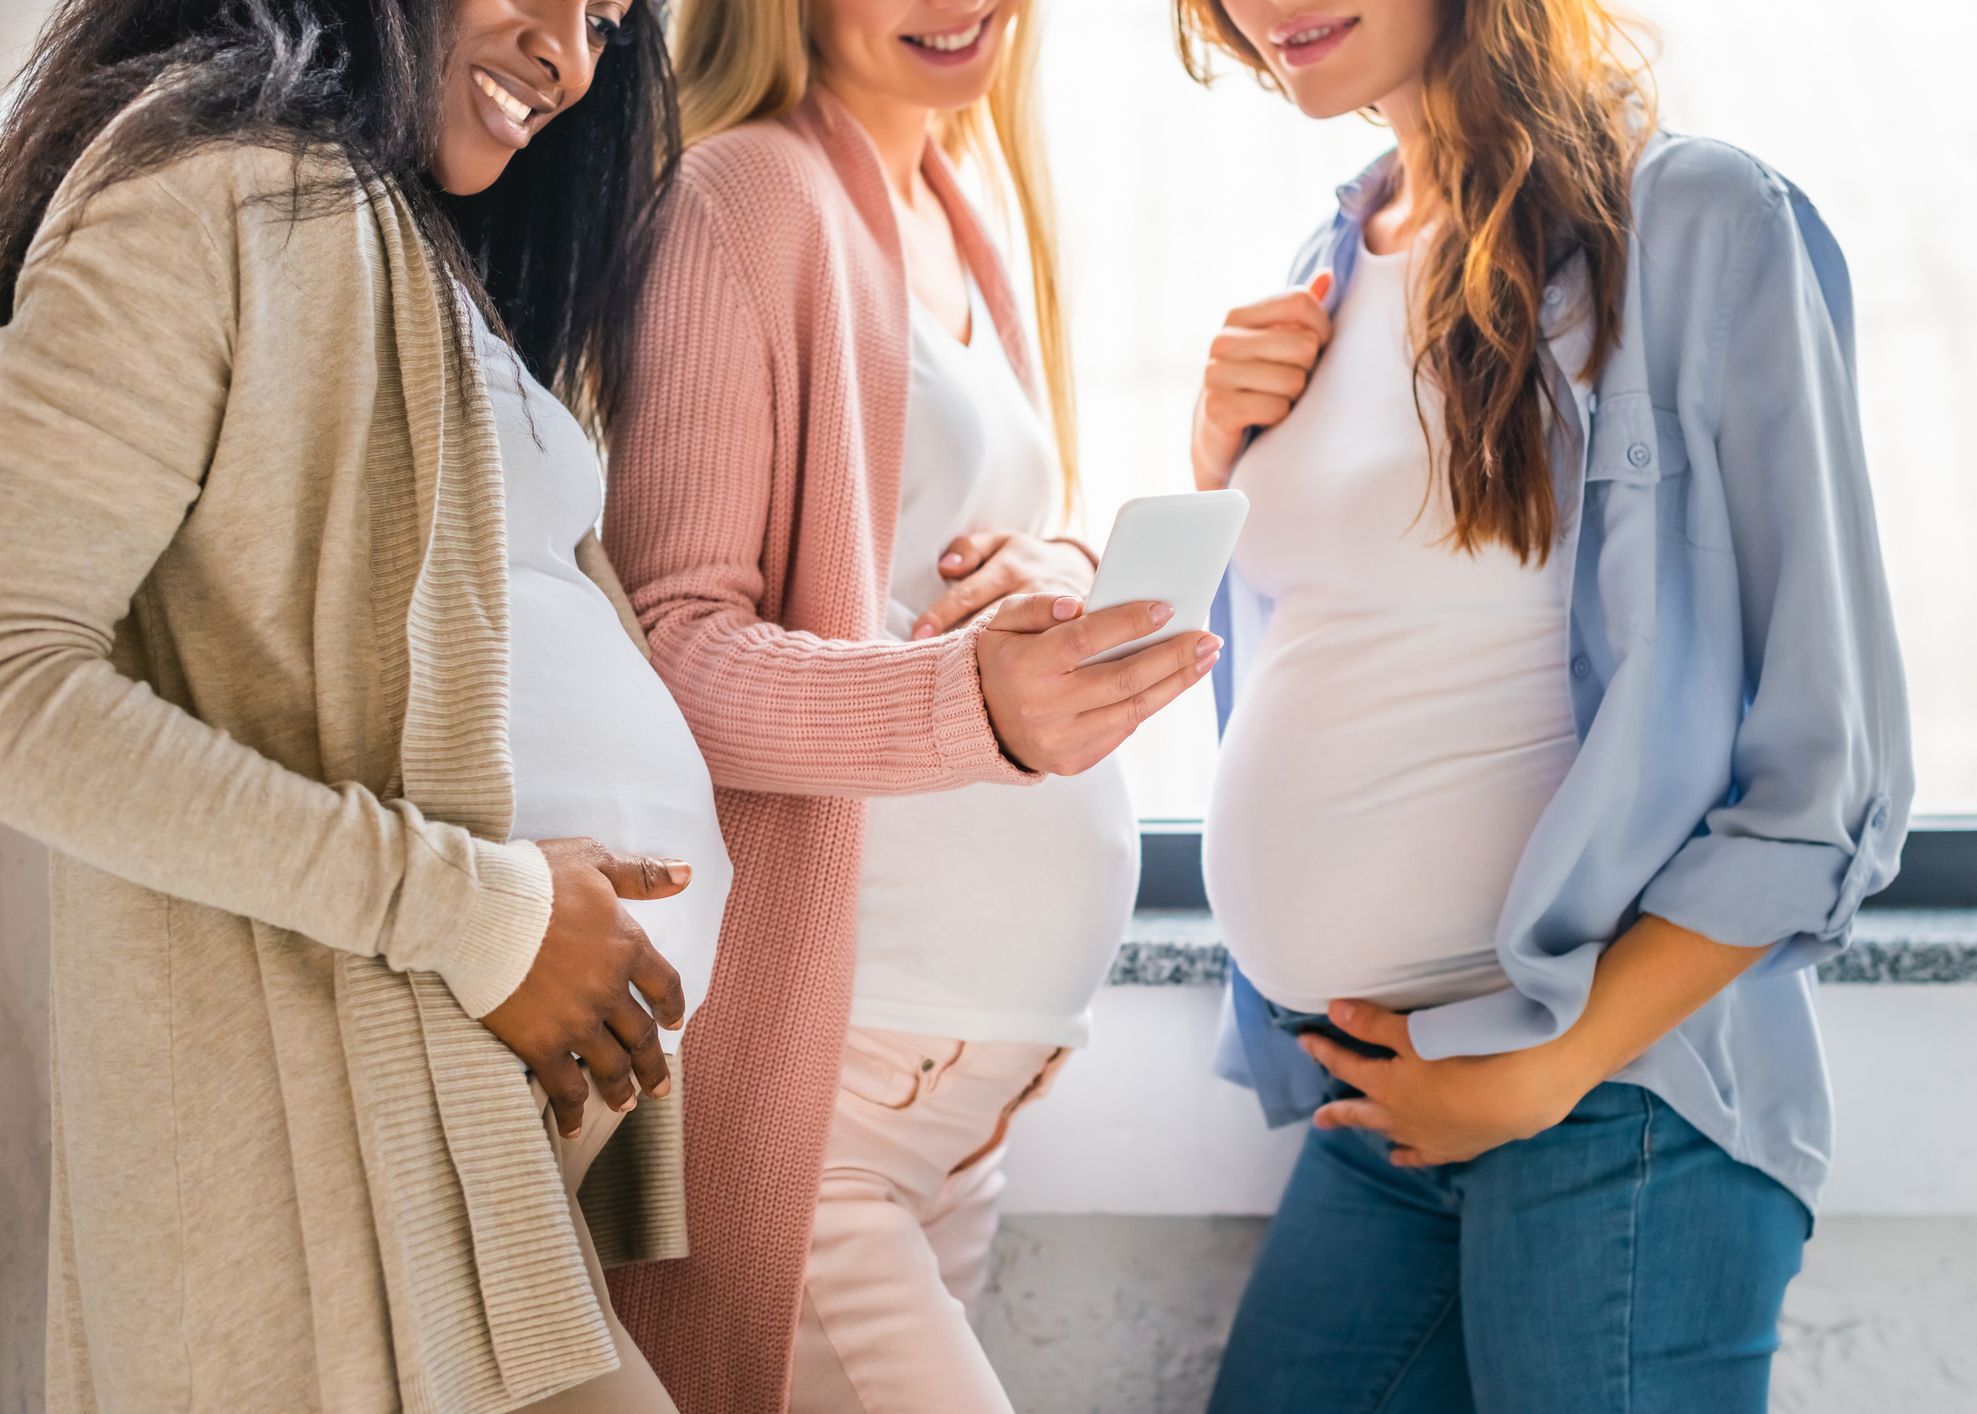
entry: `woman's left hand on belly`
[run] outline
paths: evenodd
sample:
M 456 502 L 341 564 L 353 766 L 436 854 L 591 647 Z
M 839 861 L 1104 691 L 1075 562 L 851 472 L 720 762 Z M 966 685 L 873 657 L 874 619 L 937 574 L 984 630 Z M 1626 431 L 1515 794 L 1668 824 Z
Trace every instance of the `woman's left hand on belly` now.
M 1091 588 L 1096 567 L 1086 551 L 1071 540 L 1046 540 L 1021 532 L 985 531 L 956 537 L 943 552 L 937 568 L 949 587 L 917 620 L 910 635 L 916 640 L 932 637 L 955 627 L 983 609 L 1014 593 L 1043 593 L 1084 597 Z
M 1320 1128 L 1360 1128 L 1380 1133 L 1392 1141 L 1391 1162 L 1406 1168 L 1464 1162 L 1498 1146 L 1535 1135 L 1561 1122 L 1599 1081 L 1582 1075 L 1566 1054 L 1545 1046 L 1488 1056 L 1423 1060 L 1412 1048 L 1405 1017 L 1369 1002 L 1341 1002 L 1328 1009 L 1331 1022 L 1346 1034 L 1393 1051 L 1393 1058 L 1368 1058 L 1319 1034 L 1303 1034 L 1299 1044 L 1332 1074 L 1363 1093 L 1362 1097 L 1336 1100 L 1317 1109 L 1313 1122 Z

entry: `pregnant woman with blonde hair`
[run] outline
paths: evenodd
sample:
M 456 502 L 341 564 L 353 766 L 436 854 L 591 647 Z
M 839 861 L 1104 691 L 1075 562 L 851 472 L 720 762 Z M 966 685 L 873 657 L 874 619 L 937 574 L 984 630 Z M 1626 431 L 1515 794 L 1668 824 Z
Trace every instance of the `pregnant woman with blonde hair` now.
M 1009 1404 L 967 1324 L 966 1306 L 983 1287 L 1008 1118 L 1080 1043 L 1135 894 L 1138 831 L 1112 751 L 1146 716 L 1206 675 L 1216 643 L 1197 632 L 1100 668 L 1078 664 L 1163 622 L 1165 607 L 1141 604 L 1080 616 L 1093 563 L 1060 529 L 1073 463 L 1072 417 L 1029 79 L 1037 18 L 1024 0 L 688 0 L 677 27 L 686 154 L 644 310 L 631 417 L 615 435 L 605 537 L 670 682 L 707 753 L 739 876 L 709 1004 L 686 1037 L 688 1200 L 696 1250 L 685 1267 L 618 1279 L 635 1330 L 694 1411 L 804 1410 L 1005 1411 Z M 1027 227 L 1043 357 L 1039 376 L 1001 257 L 958 187 L 955 159 L 1006 169 Z

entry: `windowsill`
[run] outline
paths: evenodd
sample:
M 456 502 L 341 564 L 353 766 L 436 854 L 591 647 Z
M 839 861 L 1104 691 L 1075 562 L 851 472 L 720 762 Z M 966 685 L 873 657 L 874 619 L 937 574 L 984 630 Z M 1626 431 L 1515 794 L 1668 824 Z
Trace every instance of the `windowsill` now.
M 1840 984 L 1977 984 L 1977 909 L 1867 909 L 1861 911 L 1850 947 L 1819 969 L 1822 981 Z M 1110 978 L 1111 985 L 1220 985 L 1227 979 L 1228 959 L 1214 918 L 1205 910 L 1142 909 L 1135 913 Z

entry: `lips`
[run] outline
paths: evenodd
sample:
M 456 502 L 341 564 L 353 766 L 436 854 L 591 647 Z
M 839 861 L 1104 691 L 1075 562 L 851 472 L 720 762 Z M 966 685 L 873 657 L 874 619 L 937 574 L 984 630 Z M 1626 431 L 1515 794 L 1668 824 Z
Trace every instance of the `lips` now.
M 922 57 L 938 63 L 964 62 L 973 58 L 980 49 L 994 11 L 989 10 L 965 24 L 943 31 L 901 36 L 901 41 L 918 51 Z
M 1309 14 L 1281 23 L 1271 31 L 1270 42 L 1282 55 L 1286 63 L 1294 68 L 1314 63 L 1328 55 L 1339 46 L 1358 25 L 1359 18 Z
M 475 65 L 470 72 L 476 86 L 502 116 L 517 127 L 525 129 L 537 115 L 553 110 L 553 105 L 512 78 Z

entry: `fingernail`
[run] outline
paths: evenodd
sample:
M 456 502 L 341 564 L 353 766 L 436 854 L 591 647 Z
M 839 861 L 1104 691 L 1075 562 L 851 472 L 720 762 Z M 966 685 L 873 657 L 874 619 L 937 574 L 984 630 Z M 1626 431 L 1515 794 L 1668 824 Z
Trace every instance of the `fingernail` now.
M 1332 1011 L 1333 1019 L 1340 1024 L 1349 1024 L 1357 1019 L 1360 1010 L 1351 1002 L 1338 1002 L 1333 1005 Z
M 625 1101 L 622 1105 L 614 1106 L 614 1112 L 622 1115 L 629 1112 L 637 1105 L 638 1096 L 635 1090 Z
M 1314 295 L 1322 300 L 1329 291 L 1333 277 L 1331 269 L 1324 269 L 1311 281 L 1310 290 Z
M 940 563 L 941 568 L 954 568 L 963 563 L 963 557 L 958 553 L 948 553 L 941 558 Z
M 915 626 L 912 633 L 912 638 L 917 641 L 934 636 L 935 628 L 931 623 L 922 623 Z
M 671 1087 L 670 1075 L 666 1078 L 661 1080 L 657 1086 L 652 1088 L 650 1092 L 651 1096 L 656 1099 L 662 1099 L 670 1093 Z
M 1061 622 L 1076 617 L 1082 607 L 1082 601 L 1072 596 L 1062 596 L 1055 600 L 1052 606 L 1053 617 Z
M 1196 653 L 1197 657 L 1206 658 L 1213 654 L 1218 653 L 1223 645 L 1223 640 L 1214 634 L 1206 634 L 1197 642 Z
M 676 1031 L 681 1029 L 685 1023 L 685 1017 L 679 1019 L 671 1022 L 660 1022 L 662 1029 L 670 1031 Z
M 563 1137 L 567 1140 L 573 1141 L 581 1138 L 583 1126 L 580 1123 L 576 1128 L 563 1132 Z
M 1163 625 L 1173 617 L 1175 611 L 1172 605 L 1163 602 L 1154 604 L 1151 610 L 1151 618 L 1156 625 Z
M 1211 670 L 1219 660 L 1220 654 L 1219 650 L 1204 658 L 1198 659 L 1196 665 L 1197 673 L 1205 674 Z
M 665 859 L 660 862 L 664 868 L 670 883 L 677 885 L 684 885 L 690 882 L 692 875 L 692 866 L 685 861 L 672 859 Z

